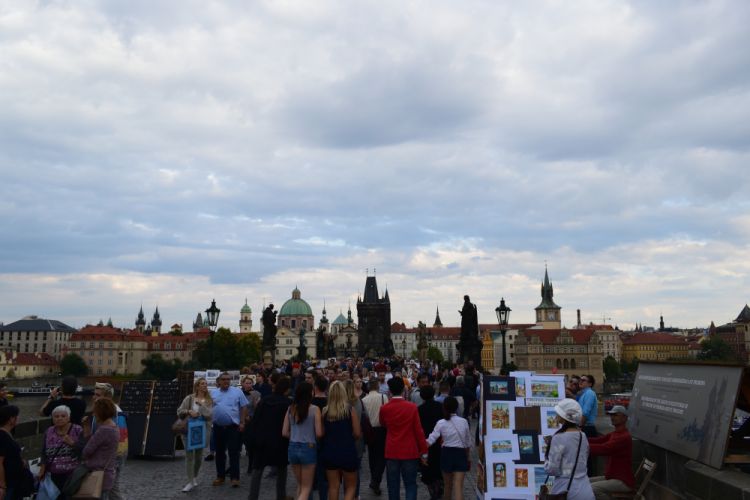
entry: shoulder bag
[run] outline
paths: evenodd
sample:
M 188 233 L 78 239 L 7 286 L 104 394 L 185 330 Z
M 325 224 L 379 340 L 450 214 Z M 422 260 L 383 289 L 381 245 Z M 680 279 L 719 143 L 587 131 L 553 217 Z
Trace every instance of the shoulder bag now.
M 187 422 L 189 413 L 192 409 L 193 401 L 193 396 L 191 395 L 187 397 L 190 398 L 188 406 L 189 408 L 188 413 L 183 417 L 178 417 L 172 425 L 171 430 L 176 434 L 181 434 L 183 435 L 187 433 Z
M 549 477 L 548 475 L 546 481 L 540 488 L 538 498 L 541 500 L 567 500 L 575 473 L 580 452 L 581 445 L 583 438 L 583 433 L 579 433 L 579 442 L 573 469 L 570 477 L 566 491 L 562 493 L 554 494 L 549 493 L 549 490 L 546 483 Z

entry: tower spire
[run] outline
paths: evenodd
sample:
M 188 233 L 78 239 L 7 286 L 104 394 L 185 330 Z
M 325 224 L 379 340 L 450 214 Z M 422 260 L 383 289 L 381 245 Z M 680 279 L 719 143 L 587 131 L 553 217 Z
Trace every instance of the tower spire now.
M 433 327 L 442 327 L 443 325 L 440 318 L 439 313 L 439 306 L 436 306 L 436 315 Z

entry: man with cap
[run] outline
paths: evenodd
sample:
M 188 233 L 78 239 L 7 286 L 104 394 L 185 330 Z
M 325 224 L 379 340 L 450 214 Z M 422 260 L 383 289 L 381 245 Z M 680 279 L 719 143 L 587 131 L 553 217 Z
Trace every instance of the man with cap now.
M 608 456 L 604 476 L 591 477 L 590 479 L 596 500 L 607 500 L 611 499 L 610 493 L 628 493 L 636 486 L 632 470 L 632 438 L 627 428 L 628 412 L 625 407 L 617 405 L 607 412 L 610 416 L 611 422 L 616 430 L 603 436 L 589 438 L 590 456 Z

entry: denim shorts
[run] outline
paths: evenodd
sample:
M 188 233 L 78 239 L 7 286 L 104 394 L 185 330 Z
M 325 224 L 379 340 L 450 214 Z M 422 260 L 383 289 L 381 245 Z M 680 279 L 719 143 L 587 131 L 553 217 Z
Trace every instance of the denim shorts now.
M 290 442 L 288 449 L 288 459 L 290 464 L 295 465 L 303 465 L 316 464 L 318 458 L 317 447 L 316 443 Z

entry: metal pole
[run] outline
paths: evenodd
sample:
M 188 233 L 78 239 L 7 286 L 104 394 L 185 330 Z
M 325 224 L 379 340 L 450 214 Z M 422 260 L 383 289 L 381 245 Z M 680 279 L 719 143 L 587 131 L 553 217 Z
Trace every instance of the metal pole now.
M 502 359 L 501 374 L 507 375 L 507 370 L 506 347 L 506 332 L 505 328 L 501 328 L 502 348 Z
M 214 357 L 214 333 L 213 329 L 210 328 L 210 360 L 208 369 L 212 369 Z

